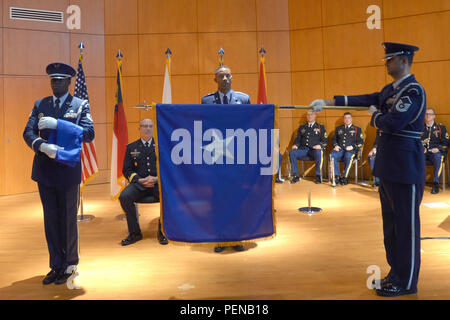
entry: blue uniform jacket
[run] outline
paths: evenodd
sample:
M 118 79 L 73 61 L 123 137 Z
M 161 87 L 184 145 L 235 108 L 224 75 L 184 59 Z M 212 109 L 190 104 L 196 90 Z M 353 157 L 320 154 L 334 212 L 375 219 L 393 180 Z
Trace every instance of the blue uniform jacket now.
M 229 103 L 230 104 L 251 104 L 250 99 L 248 95 L 244 93 L 232 90 L 230 90 L 231 96 Z M 203 97 L 202 96 L 201 103 L 204 104 L 222 104 L 220 98 L 219 92 L 217 91 L 218 92 L 208 94 Z
M 346 96 L 335 96 L 336 105 L 363 106 L 375 105 L 380 109 L 372 115 L 371 125 L 380 130 L 380 135 L 377 141 L 377 153 L 374 170 L 374 176 L 393 182 L 409 184 L 423 183 L 425 179 L 425 173 L 424 150 L 420 139 L 423 130 L 426 107 L 426 94 L 424 89 L 416 80 L 413 74 L 401 81 L 396 88 L 392 83 L 384 87 L 381 92 L 364 95 Z
M 91 142 L 95 137 L 93 122 L 90 113 L 90 109 L 89 102 L 72 96 L 69 93 L 64 104 L 57 110 L 55 110 L 52 96 L 37 100 L 30 115 L 23 134 L 24 139 L 28 146 L 34 150 L 35 154 L 32 171 L 32 179 L 37 182 L 50 187 L 62 187 L 75 185 L 81 183 L 81 162 L 79 162 L 73 167 L 68 166 L 48 157 L 45 153 L 40 152 L 39 148 L 42 143 L 47 142 L 52 131 L 51 129 L 45 129 L 41 131 L 37 128 L 40 117 L 46 116 L 64 120 L 77 124 L 83 128 L 83 142 Z

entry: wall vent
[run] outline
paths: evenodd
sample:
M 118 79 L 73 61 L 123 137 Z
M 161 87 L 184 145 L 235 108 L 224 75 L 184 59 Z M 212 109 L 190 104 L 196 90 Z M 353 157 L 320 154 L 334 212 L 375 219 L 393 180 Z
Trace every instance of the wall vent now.
M 45 22 L 64 23 L 64 12 L 55 11 L 43 10 L 24 8 L 10 7 L 10 19 L 21 20 L 27 20 Z

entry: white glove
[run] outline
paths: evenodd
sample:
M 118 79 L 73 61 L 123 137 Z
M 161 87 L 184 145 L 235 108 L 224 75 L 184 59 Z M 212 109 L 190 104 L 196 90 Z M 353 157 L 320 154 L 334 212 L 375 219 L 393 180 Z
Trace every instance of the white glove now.
M 53 159 L 56 157 L 56 153 L 58 148 L 59 148 L 58 146 L 54 144 L 42 143 L 39 148 L 40 151 L 46 154 L 47 154 L 47 156 Z
M 377 107 L 373 105 L 369 107 L 368 111 L 369 115 L 373 115 L 373 112 L 374 114 L 377 110 Z
M 56 129 L 57 127 L 57 121 L 55 118 L 51 117 L 42 117 L 39 121 L 38 125 L 38 129 L 40 130 L 47 129 Z
M 321 99 L 316 99 L 318 100 L 314 100 L 310 105 L 310 107 L 313 107 L 313 110 L 317 112 L 320 112 L 324 106 L 326 106 L 325 100 Z

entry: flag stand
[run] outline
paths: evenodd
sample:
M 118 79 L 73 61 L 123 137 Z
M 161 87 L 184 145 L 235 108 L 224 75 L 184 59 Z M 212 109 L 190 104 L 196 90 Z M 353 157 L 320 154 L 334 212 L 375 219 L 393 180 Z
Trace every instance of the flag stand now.
M 314 214 L 318 213 L 322 211 L 322 209 L 318 207 L 311 207 L 311 191 L 312 190 L 308 189 L 308 207 L 303 207 L 298 209 L 299 211 L 307 214 L 310 216 Z
M 80 190 L 79 197 L 80 211 L 80 215 L 77 216 L 77 221 L 82 222 L 88 222 L 94 219 L 96 217 L 93 215 L 84 215 L 83 202 L 83 200 L 81 191 Z

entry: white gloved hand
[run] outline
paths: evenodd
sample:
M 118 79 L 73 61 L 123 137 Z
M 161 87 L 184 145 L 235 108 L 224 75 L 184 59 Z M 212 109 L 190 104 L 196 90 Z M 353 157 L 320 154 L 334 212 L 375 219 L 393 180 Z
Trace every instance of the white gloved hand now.
M 39 121 L 38 125 L 38 129 L 40 130 L 47 129 L 56 129 L 57 127 L 57 121 L 55 118 L 51 117 L 42 117 Z
M 42 143 L 39 148 L 40 151 L 44 153 L 49 157 L 53 159 L 56 157 L 56 153 L 58 148 L 58 146 L 54 144 Z
M 312 107 L 314 111 L 318 112 L 322 111 L 322 108 L 326 106 L 326 104 L 325 100 L 321 99 L 316 99 L 318 100 L 314 100 L 310 105 L 310 107 Z
M 369 107 L 368 111 L 369 115 L 373 115 L 373 112 L 374 114 L 377 110 L 377 107 L 373 105 Z

